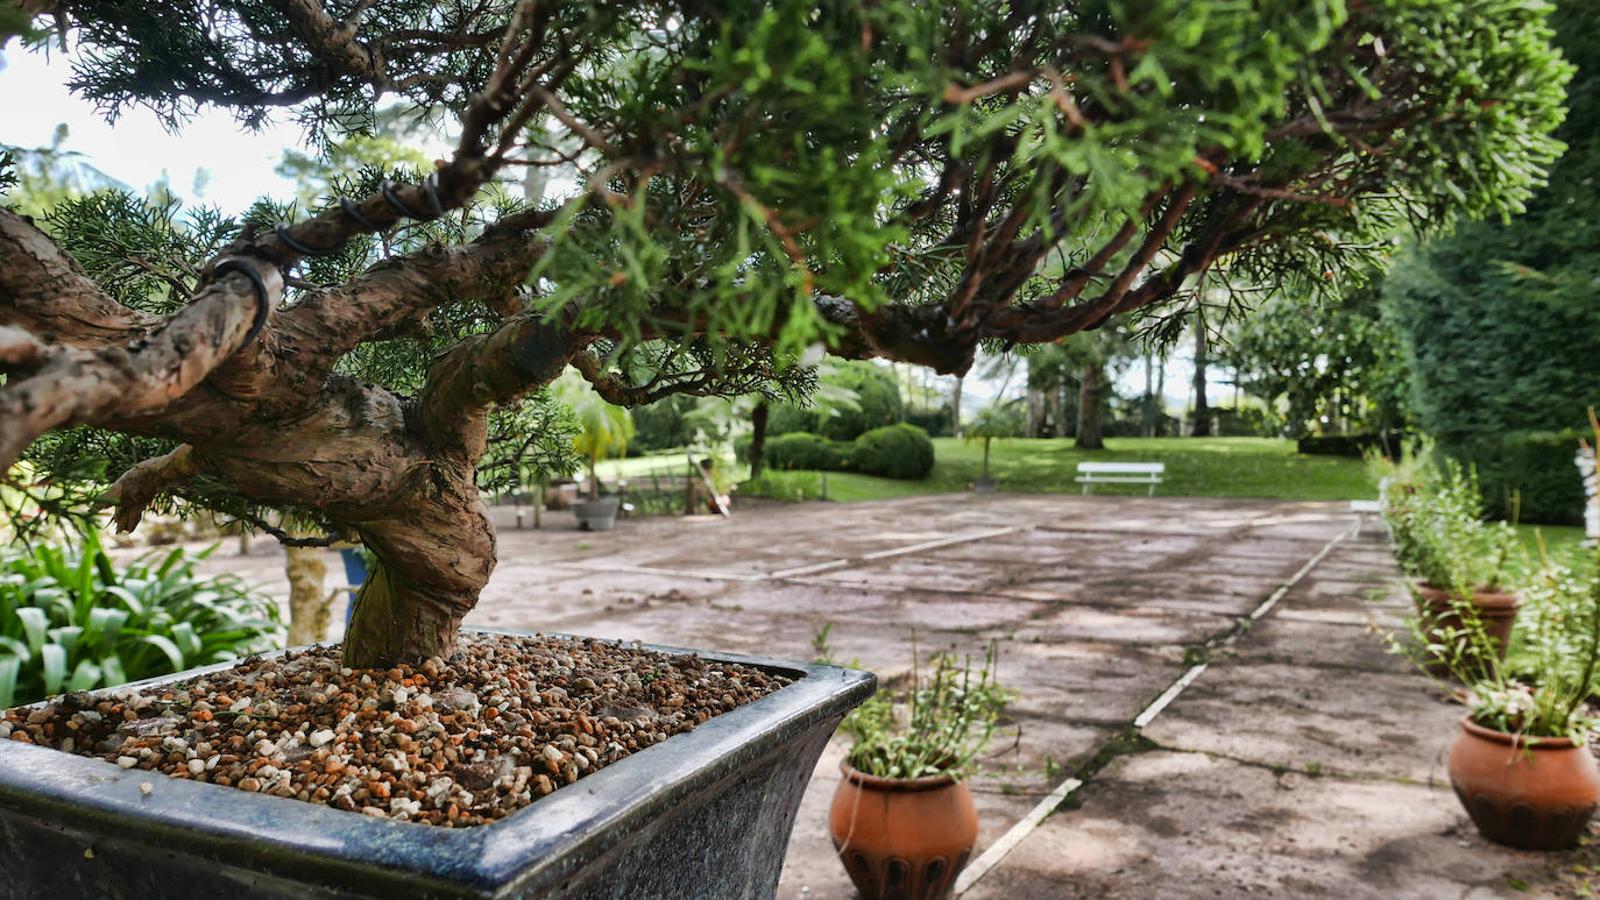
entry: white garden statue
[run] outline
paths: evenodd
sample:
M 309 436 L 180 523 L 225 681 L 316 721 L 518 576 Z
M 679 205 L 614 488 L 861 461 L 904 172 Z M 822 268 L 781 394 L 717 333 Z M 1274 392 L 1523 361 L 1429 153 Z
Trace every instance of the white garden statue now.
M 1597 475 L 1595 448 L 1586 445 L 1580 447 L 1575 456 L 1575 462 L 1583 480 L 1586 498 L 1585 515 L 1585 531 L 1587 539 L 1592 542 L 1600 539 L 1600 505 L 1597 505 L 1597 493 L 1600 493 L 1600 479 Z

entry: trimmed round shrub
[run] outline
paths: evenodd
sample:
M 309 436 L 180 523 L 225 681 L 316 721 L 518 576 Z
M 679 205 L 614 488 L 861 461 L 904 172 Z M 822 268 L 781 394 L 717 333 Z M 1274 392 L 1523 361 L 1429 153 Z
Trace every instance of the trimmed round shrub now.
M 851 454 L 852 469 L 863 473 L 898 479 L 922 479 L 928 475 L 934 463 L 934 450 L 932 442 L 925 431 L 916 426 L 902 423 L 870 430 L 857 438 Z
M 764 455 L 769 467 L 775 469 L 798 470 L 841 470 L 847 468 L 850 457 L 848 444 L 842 444 L 809 432 L 795 432 L 768 438 Z
M 775 404 L 771 410 L 767 432 L 773 435 L 807 431 L 839 442 L 852 440 L 870 429 L 898 422 L 902 419 L 903 403 L 896 381 L 888 369 L 868 361 L 855 360 L 840 363 L 825 374 L 824 379 L 831 386 L 848 389 L 855 394 L 855 409 L 840 405 L 832 407 Z

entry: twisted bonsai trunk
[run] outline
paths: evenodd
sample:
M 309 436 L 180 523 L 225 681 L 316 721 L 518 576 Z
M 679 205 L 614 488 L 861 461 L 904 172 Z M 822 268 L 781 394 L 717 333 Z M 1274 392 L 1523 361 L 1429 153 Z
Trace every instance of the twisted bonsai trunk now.
M 377 556 L 377 562 L 361 589 L 344 644 L 345 665 L 367 669 L 452 655 L 462 620 L 473 609 L 495 566 L 495 532 L 469 472 L 428 479 L 404 499 L 404 511 L 395 517 L 365 524 L 357 528 L 366 546 Z

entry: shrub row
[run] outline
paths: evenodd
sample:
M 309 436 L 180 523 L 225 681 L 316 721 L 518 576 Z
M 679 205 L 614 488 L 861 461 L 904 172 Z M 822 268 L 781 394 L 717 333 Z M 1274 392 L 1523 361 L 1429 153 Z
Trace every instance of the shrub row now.
M 1449 457 L 1475 468 L 1487 508 L 1491 515 L 1506 517 L 1511 514 L 1510 496 L 1515 492 L 1520 498 L 1520 521 L 1527 523 L 1581 525 L 1586 501 L 1581 478 L 1574 461 L 1582 434 L 1577 431 L 1523 431 L 1494 436 L 1439 437 L 1439 450 Z
M 1368 448 L 1377 447 L 1387 456 L 1392 457 L 1398 453 L 1406 435 L 1398 430 L 1373 433 L 1307 435 L 1297 439 L 1297 452 L 1302 454 L 1362 457 Z
M 916 426 L 902 423 L 873 429 L 864 433 L 853 442 L 837 441 L 806 432 L 795 432 L 768 439 L 765 449 L 765 461 L 770 468 L 782 470 L 815 470 L 848 471 L 899 479 L 919 479 L 927 476 L 934 463 L 934 447 L 926 432 Z

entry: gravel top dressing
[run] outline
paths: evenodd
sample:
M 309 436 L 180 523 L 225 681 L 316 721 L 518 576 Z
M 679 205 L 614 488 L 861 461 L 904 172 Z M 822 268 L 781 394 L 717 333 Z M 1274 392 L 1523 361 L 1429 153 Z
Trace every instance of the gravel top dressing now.
M 382 671 L 342 669 L 337 646 L 244 661 L 228 670 L 143 690 L 121 689 L 97 698 L 81 693 L 63 695 L 36 709 L 9 709 L 0 720 L 0 738 L 25 741 L 152 772 L 327 805 L 384 818 L 453 827 L 489 824 L 611 763 L 787 685 L 790 680 L 744 666 L 590 640 L 463 634 L 456 657 Z

